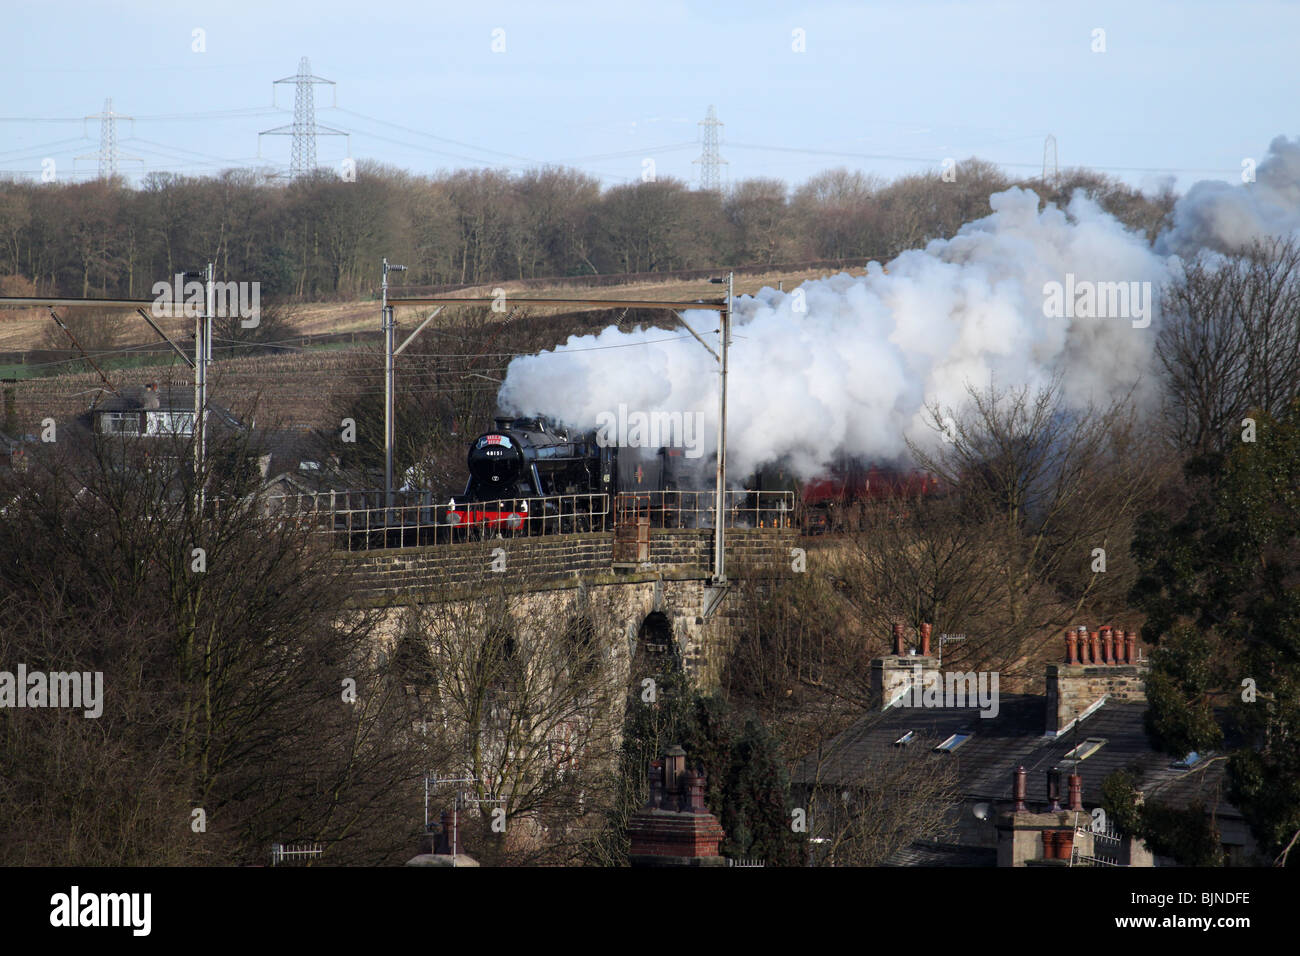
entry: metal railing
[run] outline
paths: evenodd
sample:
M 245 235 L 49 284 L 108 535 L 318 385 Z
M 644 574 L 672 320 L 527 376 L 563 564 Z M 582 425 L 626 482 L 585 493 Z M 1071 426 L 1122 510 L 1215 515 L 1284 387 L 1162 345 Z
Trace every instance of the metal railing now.
M 469 502 L 452 500 L 436 504 L 429 492 L 395 493 L 392 506 L 385 505 L 383 492 L 368 491 L 265 496 L 257 504 L 265 517 L 303 520 L 317 533 L 332 536 L 336 549 L 353 551 L 453 544 L 465 541 L 575 533 L 615 531 L 617 524 L 640 524 L 659 529 L 705 529 L 714 527 L 716 496 L 712 491 L 683 491 L 620 493 L 613 504 L 603 492 Z M 796 528 L 793 491 L 727 491 L 725 521 L 728 528 Z
M 664 529 L 697 528 L 706 529 L 715 527 L 716 495 L 714 491 L 623 492 L 616 497 L 619 514 L 630 514 L 633 510 L 650 517 L 651 527 Z M 794 491 L 751 491 L 742 489 L 726 491 L 724 501 L 726 528 L 796 528 Z
M 264 497 L 261 502 L 262 513 L 269 517 L 305 519 L 317 533 L 331 536 L 336 549 L 350 551 L 442 545 L 507 536 L 512 537 L 613 530 L 607 496 L 600 494 L 582 494 L 529 498 L 516 498 L 487 502 L 433 502 L 430 493 L 395 493 L 392 506 L 385 506 L 383 492 L 332 492 L 326 493 Z

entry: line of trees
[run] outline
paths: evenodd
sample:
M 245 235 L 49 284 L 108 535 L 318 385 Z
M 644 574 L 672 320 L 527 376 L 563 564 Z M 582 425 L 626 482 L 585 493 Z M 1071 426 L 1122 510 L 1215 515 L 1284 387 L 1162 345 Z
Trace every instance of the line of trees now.
M 10 673 L 21 663 L 31 672 L 102 674 L 101 714 L 87 719 L 80 708 L 0 709 L 0 862 L 4 865 L 171 865 L 264 863 L 273 843 L 323 843 L 332 863 L 393 863 L 408 858 L 419 830 L 420 776 L 441 757 L 433 735 L 416 732 L 417 713 L 391 667 L 375 653 L 379 613 L 348 605 L 346 584 L 327 550 L 292 521 L 267 519 L 251 504 L 236 501 L 238 478 L 218 463 L 247 452 L 238 439 L 211 439 L 207 507 L 200 509 L 191 477 L 176 470 L 193 454 L 188 442 L 88 435 L 66 426 L 56 443 L 22 469 L 0 475 L 4 520 L 0 522 L 0 658 Z
M 776 179 L 745 179 L 724 193 L 693 190 L 673 178 L 602 188 L 597 179 L 574 168 L 546 167 L 516 175 L 494 170 L 463 170 L 425 177 L 373 163 L 360 163 L 354 182 L 325 171 L 287 183 L 258 172 L 232 169 L 208 178 L 153 172 L 134 190 L 119 179 L 75 184 L 0 182 L 0 294 L 21 295 L 25 290 L 81 296 L 145 296 L 154 282 L 213 260 L 220 279 L 259 280 L 265 297 L 353 297 L 374 288 L 380 256 L 409 264 L 403 281 L 414 285 L 469 284 L 525 278 L 671 270 L 873 256 L 884 257 L 954 233 L 963 223 L 988 213 L 988 195 L 1015 184 L 992 165 L 972 158 L 958 165 L 951 183 L 936 173 L 906 176 L 892 181 L 841 168 L 822 173 L 793 189 Z M 1154 234 L 1172 206 L 1172 195 L 1149 198 L 1120 183 L 1080 170 L 1051 183 L 1025 182 L 1050 201 L 1061 202 L 1076 188 L 1087 188 L 1128 225 Z

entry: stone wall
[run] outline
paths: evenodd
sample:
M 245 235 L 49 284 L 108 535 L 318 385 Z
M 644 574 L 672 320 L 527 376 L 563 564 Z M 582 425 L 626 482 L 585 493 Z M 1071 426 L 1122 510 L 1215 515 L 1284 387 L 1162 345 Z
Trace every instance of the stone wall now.
M 790 549 L 798 544 L 797 533 L 788 529 L 738 529 L 727 533 L 728 577 L 735 582 L 758 583 L 755 587 L 729 589 L 708 621 L 703 620 L 713 559 L 713 533 L 706 529 L 652 531 L 648 561 L 629 566 L 614 567 L 612 532 L 491 540 L 430 547 L 356 552 L 338 556 L 350 572 L 356 603 L 389 608 L 383 632 L 391 638 L 405 606 L 439 601 L 465 601 L 484 588 L 501 587 L 517 595 L 511 603 L 520 619 L 542 629 L 563 627 L 575 591 L 580 588 L 626 651 L 625 661 L 634 661 L 638 635 L 647 616 L 657 610 L 670 621 L 674 645 L 698 687 L 716 687 L 729 652 L 750 611 L 743 603 L 791 571 Z

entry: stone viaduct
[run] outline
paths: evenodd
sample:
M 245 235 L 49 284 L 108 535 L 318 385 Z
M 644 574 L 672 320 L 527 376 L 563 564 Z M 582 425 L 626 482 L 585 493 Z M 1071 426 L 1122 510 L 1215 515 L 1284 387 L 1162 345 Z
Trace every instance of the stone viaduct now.
M 618 633 L 610 636 L 625 646 L 627 661 L 635 659 L 639 644 L 672 642 L 697 687 L 715 687 L 755 587 L 760 594 L 777 580 L 793 574 L 794 550 L 800 546 L 796 528 L 740 528 L 728 530 L 725 543 L 730 587 L 710 614 L 706 612 L 712 574 L 714 536 L 711 529 L 652 529 L 631 560 L 616 560 L 614 532 L 559 534 L 536 537 L 496 538 L 451 544 L 342 553 L 337 557 L 347 568 L 356 604 L 387 608 L 386 627 L 390 635 L 403 609 L 417 603 L 466 600 L 487 582 L 500 582 L 512 596 L 519 617 L 545 626 L 562 626 L 560 607 L 580 589 L 589 603 Z

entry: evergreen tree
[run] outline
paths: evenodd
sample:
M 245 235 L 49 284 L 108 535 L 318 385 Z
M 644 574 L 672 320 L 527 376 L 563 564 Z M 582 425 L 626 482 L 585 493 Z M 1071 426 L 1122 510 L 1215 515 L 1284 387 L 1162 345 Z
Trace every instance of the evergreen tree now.
M 1238 806 L 1265 850 L 1282 858 L 1300 838 L 1300 405 L 1297 401 L 1279 421 L 1257 412 L 1232 450 L 1194 458 L 1185 467 L 1190 493 L 1182 513 L 1173 518 L 1151 514 L 1142 521 L 1133 549 L 1142 572 L 1131 598 L 1148 614 L 1146 634 L 1156 644 L 1148 686 L 1148 728 L 1158 746 L 1177 757 L 1233 743 L 1227 771 L 1230 798 Z

